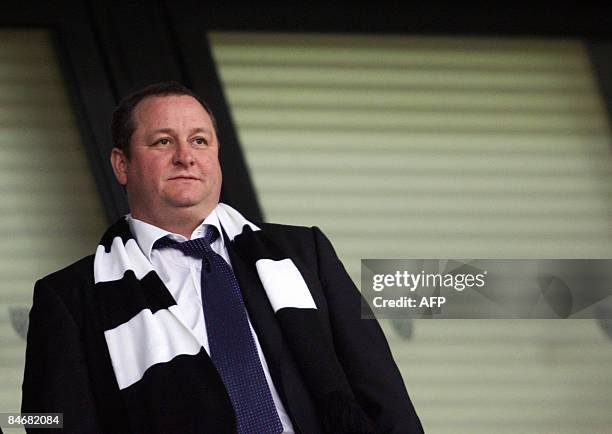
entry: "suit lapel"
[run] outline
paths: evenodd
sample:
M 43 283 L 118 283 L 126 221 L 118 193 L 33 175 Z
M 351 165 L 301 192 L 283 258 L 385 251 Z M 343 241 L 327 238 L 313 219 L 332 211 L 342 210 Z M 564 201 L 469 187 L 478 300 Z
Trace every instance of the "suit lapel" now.
M 270 373 L 277 390 L 291 419 L 296 433 L 321 433 L 318 423 L 318 417 L 305 383 L 288 345 L 278 321 L 255 266 L 257 260 L 263 258 L 290 257 L 286 255 L 271 234 L 258 231 L 249 234 L 250 230 L 246 229 L 231 242 L 224 232 L 224 237 L 234 271 L 241 288 L 246 307 L 269 366 Z

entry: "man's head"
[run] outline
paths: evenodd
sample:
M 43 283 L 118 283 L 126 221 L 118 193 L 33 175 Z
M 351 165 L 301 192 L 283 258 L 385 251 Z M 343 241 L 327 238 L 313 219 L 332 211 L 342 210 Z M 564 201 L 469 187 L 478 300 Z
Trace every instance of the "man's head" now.
M 111 128 L 113 147 L 122 150 L 129 159 L 130 153 L 130 143 L 131 137 L 136 127 L 134 122 L 133 113 L 137 105 L 146 98 L 153 96 L 186 95 L 193 97 L 199 102 L 211 118 L 216 133 L 216 121 L 212 112 L 204 100 L 189 89 L 177 82 L 170 81 L 150 85 L 142 89 L 128 95 L 121 100 L 112 115 Z
M 158 226 L 169 229 L 183 222 L 201 221 L 218 203 L 221 186 L 221 173 L 218 157 L 218 144 L 213 117 L 206 105 L 190 91 L 177 83 L 163 83 L 148 87 L 127 97 L 120 103 L 113 116 L 112 126 L 114 147 L 111 156 L 111 163 L 118 182 L 126 187 L 131 212 L 134 217 Z

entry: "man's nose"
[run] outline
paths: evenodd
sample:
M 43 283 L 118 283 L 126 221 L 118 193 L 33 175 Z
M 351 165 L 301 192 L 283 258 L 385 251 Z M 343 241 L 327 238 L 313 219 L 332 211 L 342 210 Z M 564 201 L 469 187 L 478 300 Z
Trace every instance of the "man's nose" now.
M 184 141 L 180 141 L 182 142 L 177 143 L 173 157 L 173 163 L 178 165 L 182 165 L 189 166 L 194 164 L 194 160 L 193 149 L 190 143 Z

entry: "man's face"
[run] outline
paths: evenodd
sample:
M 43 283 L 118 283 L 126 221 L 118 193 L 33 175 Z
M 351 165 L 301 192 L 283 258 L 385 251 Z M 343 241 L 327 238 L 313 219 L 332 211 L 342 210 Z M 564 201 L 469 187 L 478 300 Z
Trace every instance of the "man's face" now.
M 118 182 L 126 187 L 131 214 L 136 218 L 159 225 L 164 224 L 164 219 L 175 218 L 181 215 L 206 217 L 218 202 L 221 188 L 221 171 L 218 159 L 218 142 L 210 116 L 195 98 L 184 95 L 147 97 L 136 106 L 133 115 L 135 130 L 131 138 L 129 159 L 119 149 L 113 149 L 111 160 Z

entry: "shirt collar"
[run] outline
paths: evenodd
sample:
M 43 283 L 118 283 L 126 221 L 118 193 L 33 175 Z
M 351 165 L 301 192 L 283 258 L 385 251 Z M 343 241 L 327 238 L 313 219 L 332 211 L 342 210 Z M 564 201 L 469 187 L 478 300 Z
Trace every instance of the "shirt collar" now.
M 128 214 L 126 216 L 130 229 L 140 248 L 147 258 L 151 261 L 151 253 L 153 245 L 158 239 L 168 236 L 180 242 L 188 240 L 182 235 L 170 232 L 164 229 L 135 218 Z M 216 207 L 193 232 L 191 235 L 191 239 L 203 237 L 205 233 L 207 225 L 212 225 L 216 227 L 220 234 L 223 234 L 217 213 Z

